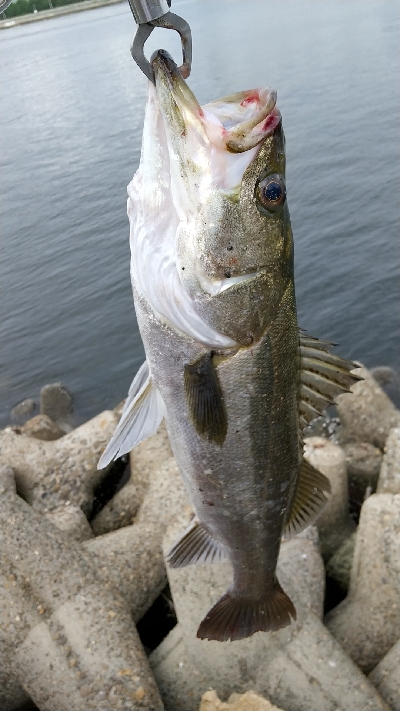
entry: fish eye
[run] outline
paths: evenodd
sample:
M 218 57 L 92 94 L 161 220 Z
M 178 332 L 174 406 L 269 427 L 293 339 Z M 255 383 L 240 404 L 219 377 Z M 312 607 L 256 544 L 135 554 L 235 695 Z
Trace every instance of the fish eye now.
M 257 205 L 264 212 L 273 212 L 279 209 L 284 204 L 286 197 L 286 187 L 283 178 L 277 174 L 271 174 L 256 184 L 255 194 Z

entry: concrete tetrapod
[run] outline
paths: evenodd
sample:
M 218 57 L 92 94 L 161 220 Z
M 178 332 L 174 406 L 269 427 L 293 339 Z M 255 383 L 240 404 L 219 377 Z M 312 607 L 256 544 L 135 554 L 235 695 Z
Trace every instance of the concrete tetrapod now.
M 164 421 L 155 434 L 139 444 L 130 454 L 130 478 L 124 487 L 119 491 L 113 497 L 94 518 L 91 523 L 95 536 L 119 529 L 132 523 L 139 509 L 153 473 L 159 469 L 161 465 L 173 456 L 166 430 Z
M 162 549 L 163 537 L 172 518 L 186 508 L 191 511 L 189 503 L 179 471 L 174 459 L 170 457 L 158 470 L 153 472 L 147 492 L 134 524 L 84 542 L 81 546 L 90 556 L 98 568 L 98 576 L 102 578 L 104 585 L 119 591 L 128 603 L 134 619 L 138 621 L 149 608 L 165 586 L 167 579 Z
M 376 687 L 382 696 L 392 707 L 394 711 L 400 711 L 400 638 L 396 643 L 383 658 L 370 674 L 369 678 Z
M 349 515 L 348 492 L 348 483 L 346 461 L 346 457 L 342 448 L 336 444 L 322 437 L 310 437 L 305 440 L 304 454 L 306 459 L 317 469 L 327 476 L 331 485 L 331 493 L 327 504 L 315 523 L 319 531 L 321 549 L 324 560 L 328 560 L 345 540 L 355 530 L 355 525 Z
M 1 597 L 3 604 L 11 601 L 14 605 L 1 611 L 4 619 L 0 637 L 4 651 L 4 678 L 11 680 L 0 697 L 2 711 L 12 711 L 18 698 L 17 682 L 42 711 L 84 711 L 117 708 L 135 710 L 162 711 L 163 706 L 127 604 L 117 591 L 106 589 L 88 553 L 75 541 L 70 540 L 48 520 L 17 496 L 9 470 L 1 469 L 2 495 L 0 500 L 1 572 L 4 585 Z M 12 584 L 11 592 L 6 586 L 6 581 Z
M 366 674 L 374 668 L 400 636 L 400 495 L 374 494 L 363 503 L 357 534 L 348 597 L 326 616 L 326 625 L 348 654 Z
M 297 609 L 297 621 L 277 632 L 256 634 L 245 640 L 224 643 L 197 639 L 196 634 L 200 622 L 211 607 L 226 590 L 233 578 L 230 563 L 191 566 L 176 570 L 168 569 L 168 575 L 179 623 L 149 658 L 167 711 L 197 711 L 202 694 L 212 687 L 221 698 L 226 698 L 233 692 L 242 693 L 251 689 L 288 711 L 390 711 L 388 707 L 374 688 L 352 662 L 320 620 L 324 585 L 324 573 L 322 561 L 311 529 L 304 534 L 283 544 L 278 565 L 278 576 L 283 588 L 291 597 Z M 182 517 L 168 532 L 164 544 L 166 551 L 189 522 Z
M 340 395 L 335 399 L 341 424 L 340 437 L 341 442 L 368 442 L 383 450 L 390 428 L 400 427 L 400 412 L 395 406 L 373 377 L 368 369 L 362 367 L 352 371 L 364 379 L 355 383 L 351 388 L 351 392 Z
M 385 445 L 385 453 L 382 461 L 377 488 L 377 493 L 383 493 L 400 494 L 400 428 L 393 428 L 390 432 Z
M 86 514 L 91 513 L 94 489 L 104 477 L 107 470 L 97 471 L 97 463 L 114 430 L 119 417 L 115 411 L 105 411 L 56 441 L 42 441 L 16 432 L 11 428 L 7 428 L 0 432 L 0 463 L 13 469 L 16 478 L 18 493 L 35 509 L 42 512 L 54 509 L 68 501 L 82 508 Z

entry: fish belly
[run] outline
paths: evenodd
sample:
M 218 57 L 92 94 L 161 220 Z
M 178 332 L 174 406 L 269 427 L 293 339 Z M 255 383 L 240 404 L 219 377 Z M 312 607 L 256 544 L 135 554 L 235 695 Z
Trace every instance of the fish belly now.
M 275 585 L 275 571 L 282 532 L 296 483 L 300 462 L 297 402 L 298 380 L 298 333 L 293 289 L 290 283 L 282 300 L 276 317 L 259 340 L 250 347 L 241 348 L 231 355 L 214 355 L 213 359 L 227 414 L 227 433 L 222 446 L 199 435 L 191 418 L 184 387 L 184 368 L 198 359 L 207 352 L 204 346 L 177 332 L 157 319 L 146 302 L 136 294 L 135 301 L 139 325 L 153 379 L 160 391 L 166 407 L 166 422 L 172 448 L 197 517 L 212 537 L 226 548 L 234 568 L 234 590 L 244 595 L 261 596 Z

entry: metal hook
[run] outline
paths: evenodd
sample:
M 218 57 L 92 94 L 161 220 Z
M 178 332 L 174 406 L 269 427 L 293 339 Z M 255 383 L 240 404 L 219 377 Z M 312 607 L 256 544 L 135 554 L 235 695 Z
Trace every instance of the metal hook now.
M 181 38 L 183 64 L 179 67 L 179 71 L 185 79 L 190 75 L 192 56 L 192 42 L 190 26 L 183 18 L 168 11 L 160 17 L 149 22 L 145 22 L 139 25 L 137 32 L 133 40 L 131 48 L 131 54 L 133 58 L 143 72 L 154 85 L 155 79 L 154 72 L 150 63 L 144 55 L 144 45 L 155 27 L 161 27 L 176 30 L 179 34 Z

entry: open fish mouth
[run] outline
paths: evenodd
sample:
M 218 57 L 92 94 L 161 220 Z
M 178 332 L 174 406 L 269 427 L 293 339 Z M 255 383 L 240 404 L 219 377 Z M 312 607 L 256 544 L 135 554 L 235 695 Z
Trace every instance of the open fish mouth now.
M 267 88 L 262 88 L 239 92 L 212 102 L 202 107 L 201 106 L 181 75 L 172 57 L 164 50 L 159 50 L 152 56 L 152 64 L 156 79 L 157 92 L 167 120 L 180 125 L 183 136 L 190 126 L 200 128 L 200 123 L 209 141 L 215 148 L 233 153 L 241 153 L 252 149 L 275 130 L 281 119 L 280 113 L 276 106 L 276 92 Z

